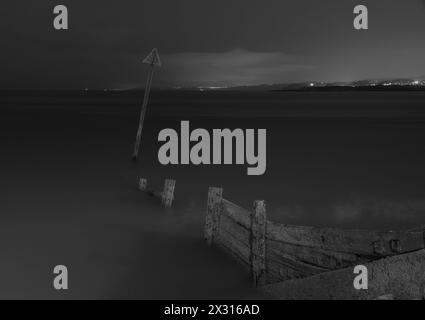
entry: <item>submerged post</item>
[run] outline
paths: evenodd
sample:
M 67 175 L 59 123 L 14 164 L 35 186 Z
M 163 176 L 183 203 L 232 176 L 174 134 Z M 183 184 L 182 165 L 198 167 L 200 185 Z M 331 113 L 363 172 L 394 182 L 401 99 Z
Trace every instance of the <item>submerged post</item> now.
M 222 208 L 223 188 L 210 187 L 208 193 L 207 209 L 204 234 L 205 239 L 210 246 L 213 243 L 214 239 L 217 235 Z
M 254 201 L 254 205 L 251 222 L 251 267 L 254 284 L 256 286 L 260 285 L 265 284 L 266 268 L 266 227 L 267 223 L 266 216 L 266 206 L 264 201 Z
M 139 181 L 139 190 L 144 191 L 148 190 L 147 189 L 147 179 L 143 178 L 140 178 Z
M 139 153 L 139 151 L 145 116 L 152 82 L 154 67 L 160 67 L 161 63 L 158 52 L 155 47 L 151 52 L 143 61 L 143 63 L 149 64 L 148 76 L 145 89 L 143 102 L 140 116 L 139 123 L 133 155 L 133 160 L 137 160 Z
M 175 180 L 167 179 L 166 179 L 164 184 L 164 188 L 162 193 L 161 196 L 161 200 L 162 204 L 165 208 L 169 208 L 173 205 L 172 204 L 174 198 Z

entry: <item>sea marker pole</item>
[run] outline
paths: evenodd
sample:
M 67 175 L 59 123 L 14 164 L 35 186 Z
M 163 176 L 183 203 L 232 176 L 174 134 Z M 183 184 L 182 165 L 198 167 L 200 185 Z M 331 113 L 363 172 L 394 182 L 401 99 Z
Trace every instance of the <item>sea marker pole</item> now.
M 133 155 L 133 159 L 135 162 L 138 158 L 141 142 L 142 133 L 149 97 L 153 76 L 154 67 L 161 66 L 161 61 L 160 61 L 157 49 L 155 48 L 142 62 L 150 64 L 148 72 L 148 75 L 145 89 L 143 102 L 140 116 L 139 125 L 136 138 Z

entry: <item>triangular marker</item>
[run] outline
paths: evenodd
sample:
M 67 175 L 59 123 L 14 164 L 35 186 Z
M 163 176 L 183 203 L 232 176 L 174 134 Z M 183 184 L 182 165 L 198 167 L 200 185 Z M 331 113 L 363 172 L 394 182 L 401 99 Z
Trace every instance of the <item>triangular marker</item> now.
M 158 51 L 155 47 L 150 53 L 143 61 L 143 63 L 149 64 L 153 66 L 160 67 L 162 66 L 161 61 L 159 57 Z

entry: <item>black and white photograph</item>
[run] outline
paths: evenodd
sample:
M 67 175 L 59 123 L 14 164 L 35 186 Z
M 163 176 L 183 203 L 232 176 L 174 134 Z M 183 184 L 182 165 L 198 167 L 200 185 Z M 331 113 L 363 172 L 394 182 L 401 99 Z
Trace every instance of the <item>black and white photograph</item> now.
M 0 300 L 129 300 L 170 301 L 154 311 L 168 319 L 232 316 L 264 317 L 269 299 L 282 307 L 285 300 L 425 300 L 425 0 L 232 0 L 84 1 L 80 0 L 4 1 L 0 7 Z

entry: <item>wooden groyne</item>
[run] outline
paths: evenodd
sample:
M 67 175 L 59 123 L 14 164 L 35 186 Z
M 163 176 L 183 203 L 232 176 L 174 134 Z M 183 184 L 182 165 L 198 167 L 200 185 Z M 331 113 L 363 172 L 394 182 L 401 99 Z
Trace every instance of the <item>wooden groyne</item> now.
M 139 178 L 139 189 L 144 192 L 161 200 L 161 204 L 166 208 L 170 208 L 174 199 L 174 192 L 176 183 L 175 180 L 167 179 L 164 182 L 164 186 L 162 191 L 157 191 L 149 188 L 148 186 L 147 179 L 143 178 Z
M 266 205 L 264 201 L 255 201 L 251 210 L 247 210 L 231 202 L 223 197 L 223 188 L 209 188 L 205 230 L 205 238 L 208 244 L 214 244 L 223 248 L 234 256 L 246 267 L 250 269 L 255 285 L 266 285 L 294 279 L 304 278 L 378 260 L 383 258 L 390 257 L 419 250 L 424 248 L 424 234 L 423 229 L 407 232 L 385 232 L 361 230 L 344 230 L 328 228 L 320 228 L 279 224 L 266 219 Z
M 365 264 L 367 268 L 369 281 L 367 290 L 356 290 L 353 285 L 353 267 L 348 267 L 343 269 L 320 274 L 306 278 L 286 281 L 268 285 L 261 287 L 260 290 L 267 295 L 273 298 L 285 300 L 380 300 L 421 300 L 425 299 L 425 250 L 418 250 L 418 251 L 384 258 Z

